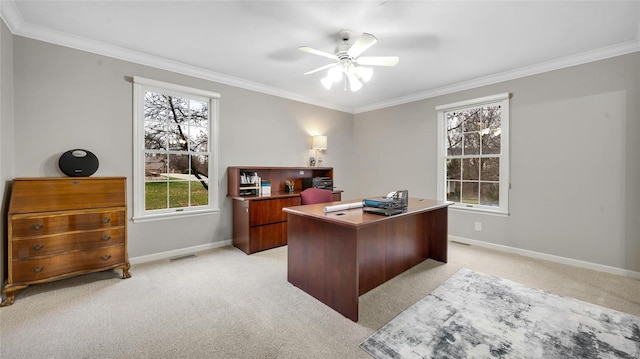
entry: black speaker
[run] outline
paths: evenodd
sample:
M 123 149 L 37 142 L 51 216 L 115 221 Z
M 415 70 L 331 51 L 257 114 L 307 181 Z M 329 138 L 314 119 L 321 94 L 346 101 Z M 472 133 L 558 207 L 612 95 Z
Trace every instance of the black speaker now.
M 63 153 L 59 159 L 58 164 L 61 171 L 65 174 L 72 177 L 89 177 L 97 171 L 99 164 L 98 158 L 90 151 L 82 149 L 74 149 Z

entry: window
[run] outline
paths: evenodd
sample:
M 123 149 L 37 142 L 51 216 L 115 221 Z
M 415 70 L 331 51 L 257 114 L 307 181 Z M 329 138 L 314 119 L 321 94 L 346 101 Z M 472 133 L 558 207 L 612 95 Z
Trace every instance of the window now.
M 134 77 L 134 176 L 134 221 L 139 221 L 216 212 L 218 199 L 217 194 L 217 103 L 220 95 L 211 92 L 170 84 L 138 77 Z
M 435 107 L 438 114 L 438 198 L 454 202 L 452 208 L 508 214 L 509 166 L 509 93 L 497 95 Z

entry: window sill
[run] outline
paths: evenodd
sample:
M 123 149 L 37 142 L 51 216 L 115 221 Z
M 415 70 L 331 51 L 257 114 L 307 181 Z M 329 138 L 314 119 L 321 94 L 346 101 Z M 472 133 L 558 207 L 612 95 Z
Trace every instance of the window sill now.
M 167 213 L 146 215 L 142 216 L 134 216 L 132 219 L 134 223 L 140 223 L 154 221 L 174 219 L 192 217 L 205 215 L 216 214 L 221 211 L 218 209 L 205 209 L 207 210 L 202 210 L 186 211 Z
M 503 211 L 483 208 L 473 207 L 468 207 L 454 204 L 448 208 L 451 209 L 455 211 L 464 212 L 476 213 L 481 214 L 492 215 L 502 217 L 507 217 L 509 216 L 509 212 L 505 212 Z

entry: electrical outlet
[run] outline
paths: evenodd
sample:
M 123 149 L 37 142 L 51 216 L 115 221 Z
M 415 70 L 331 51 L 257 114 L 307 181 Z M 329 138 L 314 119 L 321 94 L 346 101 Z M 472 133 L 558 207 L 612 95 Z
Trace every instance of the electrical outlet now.
M 304 175 L 304 170 L 300 170 L 299 173 L 299 175 Z
M 475 222 L 475 231 L 482 231 L 482 223 L 480 222 Z

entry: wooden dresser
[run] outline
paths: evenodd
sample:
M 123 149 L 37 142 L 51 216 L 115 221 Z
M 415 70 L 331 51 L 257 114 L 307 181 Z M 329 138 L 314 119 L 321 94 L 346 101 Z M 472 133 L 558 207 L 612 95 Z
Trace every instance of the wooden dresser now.
M 126 177 L 67 177 L 63 178 L 14 178 L 8 212 L 8 279 L 3 291 L 5 297 L 0 306 L 13 305 L 15 298 L 15 292 L 32 284 L 42 283 L 87 273 L 119 268 L 123 271 L 123 278 L 130 278 L 127 243 Z

